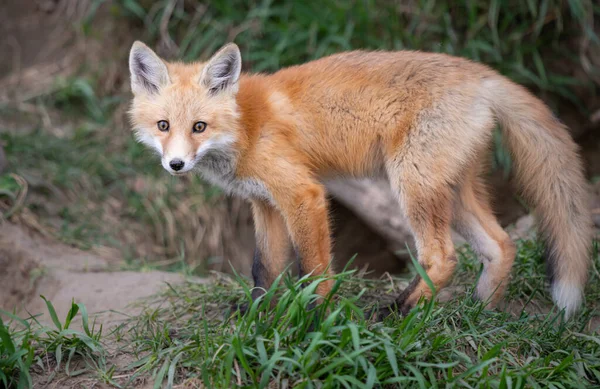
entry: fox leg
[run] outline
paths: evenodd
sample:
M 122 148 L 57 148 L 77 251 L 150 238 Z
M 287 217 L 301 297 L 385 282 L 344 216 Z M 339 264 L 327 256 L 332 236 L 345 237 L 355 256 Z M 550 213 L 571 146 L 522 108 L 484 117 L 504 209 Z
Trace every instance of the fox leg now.
M 434 164 L 426 159 L 429 155 L 424 152 L 416 153 L 392 154 L 390 158 L 386 163 L 386 167 L 392 188 L 398 193 L 402 207 L 407 218 L 415 240 L 418 260 L 432 282 L 437 292 L 448 283 L 454 271 L 457 261 L 454 247 L 451 237 L 452 205 L 455 194 L 453 188 L 459 181 L 450 179 L 459 175 L 448 172 L 453 166 L 443 165 L 446 171 L 433 170 Z M 430 298 L 433 292 L 419 274 L 415 277 L 390 307 L 380 312 L 380 317 L 387 315 L 392 310 L 398 310 L 402 314 L 406 314 L 418 301 L 420 297 Z
M 268 289 L 276 278 L 283 272 L 290 249 L 290 240 L 287 231 L 285 221 L 280 212 L 271 205 L 261 201 L 252 201 L 252 207 L 253 217 L 255 226 L 256 246 L 252 268 L 252 275 L 254 280 L 255 286 L 252 292 L 253 299 L 255 299 L 264 293 L 265 289 Z
M 453 243 L 451 239 L 450 225 L 451 221 L 451 188 L 426 189 L 421 183 L 406 183 L 402 189 L 402 198 L 408 219 L 415 238 L 419 263 L 427 273 L 437 291 L 444 287 L 451 278 L 457 262 Z M 420 297 L 431 298 L 432 292 L 425 281 L 418 274 L 396 300 L 394 305 L 399 309 L 402 314 L 406 314 L 418 301 Z
M 326 190 L 321 184 L 309 180 L 305 182 L 297 182 L 293 185 L 287 186 L 278 190 L 273 190 L 274 197 L 281 210 L 298 256 L 300 260 L 300 268 L 301 274 L 331 274 L 330 262 L 331 254 L 331 241 L 327 213 Z M 320 283 L 316 292 L 323 297 L 329 293 L 333 284 L 332 280 L 327 280 Z
M 489 205 L 488 195 L 484 184 L 474 173 L 471 178 L 465 182 L 455 203 L 453 226 L 469 243 L 483 264 L 484 268 L 477 285 L 476 296 L 481 300 L 489 303 L 491 307 L 497 304 L 501 299 L 509 279 L 510 273 L 515 257 L 515 246 L 511 239 L 498 223 Z

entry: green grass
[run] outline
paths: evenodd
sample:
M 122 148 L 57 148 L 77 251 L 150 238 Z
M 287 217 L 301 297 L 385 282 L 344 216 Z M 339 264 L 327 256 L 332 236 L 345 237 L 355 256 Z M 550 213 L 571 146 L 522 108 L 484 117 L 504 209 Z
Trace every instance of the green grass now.
M 61 322 L 49 300 L 46 304 L 53 327 L 41 324 L 36 315 L 24 320 L 0 310 L 0 330 L 0 383 L 9 388 L 28 388 L 35 382 L 50 382 L 59 376 L 76 377 L 86 375 L 84 383 L 105 383 L 121 388 L 134 387 L 141 381 L 150 381 L 156 388 L 185 383 L 193 387 L 298 387 L 302 388 L 383 387 L 431 388 L 444 387 L 529 388 L 576 388 L 600 385 L 600 333 L 589 325 L 598 322 L 598 300 L 600 296 L 599 241 L 594 244 L 594 264 L 586 295 L 587 302 L 583 310 L 566 323 L 553 308 L 541 309 L 547 313 L 538 313 L 539 306 L 550 307 L 542 269 L 541 246 L 535 241 L 520 241 L 511 283 L 505 300 L 525 308 L 509 312 L 488 309 L 469 298 L 480 267 L 468 248 L 462 248 L 454 286 L 462 286 L 450 300 L 442 303 L 423 301 L 405 317 L 393 315 L 381 322 L 372 319 L 372 309 L 392 299 L 405 280 L 396 278 L 378 280 L 358 278 L 353 271 L 343 271 L 334 276 L 336 297 L 328 297 L 323 304 L 307 310 L 322 277 L 307 276 L 298 281 L 285 274 L 242 316 L 232 306 L 251 300 L 248 280 L 215 273 L 209 283 L 192 282 L 171 286 L 163 293 L 140 303 L 144 308 L 140 314 L 129 316 L 125 323 L 106 334 L 90 322 L 84 305 L 73 303 L 65 319 Z M 128 353 L 132 361 L 128 366 L 113 365 L 110 358 Z M 73 330 L 71 326 L 80 313 L 82 331 Z M 117 345 L 109 350 L 102 345 L 106 342 Z
M 174 8 L 171 1 L 120 0 L 113 7 L 113 14 L 126 16 L 144 26 L 143 38 L 149 41 L 172 38 L 174 46 L 170 52 L 192 60 L 208 56 L 222 44 L 233 39 L 243 47 L 254 71 L 271 71 L 343 50 L 360 48 L 371 49 L 417 49 L 446 52 L 468 57 L 495 65 L 508 73 L 546 88 L 558 88 L 568 82 L 548 72 L 539 59 L 545 47 L 558 54 L 566 44 L 562 40 L 570 36 L 586 36 L 596 41 L 588 15 L 600 12 L 589 0 L 575 2 L 555 0 L 537 1 L 435 1 L 417 0 L 400 3 L 372 0 L 356 0 L 344 2 L 299 2 L 266 0 L 250 1 L 215 1 L 204 7 L 200 1 L 179 2 Z M 169 36 L 165 36 L 160 23 L 168 22 Z M 564 59 L 577 62 L 576 55 Z
M 34 355 L 34 350 L 29 341 L 31 334 L 29 330 L 29 323 L 23 322 L 25 329 L 21 330 L 10 330 L 4 323 L 0 316 L 0 380 L 6 388 L 18 382 L 18 387 L 24 387 L 31 386 L 31 378 L 29 374 L 29 370 L 32 364 Z
M 90 326 L 85 305 L 72 303 L 71 308 L 63 322 L 59 319 L 51 302 L 40 296 L 45 302 L 54 327 L 49 327 L 39 322 L 38 315 L 32 316 L 25 320 L 0 309 L 0 383 L 6 388 L 30 388 L 33 384 L 31 372 L 46 373 L 46 379 L 49 383 L 59 372 L 72 377 L 94 370 L 97 365 L 96 361 L 101 360 L 105 352 L 100 340 L 102 336 L 102 328 L 96 328 L 94 323 Z M 71 329 L 71 324 L 78 313 L 81 314 L 83 332 Z M 2 317 L 8 318 L 8 322 L 3 321 Z M 84 368 L 79 362 L 83 361 Z
M 576 388 L 600 384 L 600 336 L 587 328 L 590 318 L 598 315 L 596 304 L 600 292 L 598 271 L 594 270 L 588 288 L 586 308 L 566 324 L 554 310 L 547 314 L 528 313 L 529 309 L 512 314 L 484 308 L 482 304 L 469 298 L 472 287 L 444 303 L 424 302 L 405 317 L 390 317 L 382 323 L 365 316 L 376 303 L 390 298 L 390 280 L 366 280 L 353 277 L 352 272 L 342 272 L 334 277 L 339 296 L 312 310 L 306 308 L 315 297 L 314 292 L 322 278 L 306 278 L 296 281 L 285 275 L 261 299 L 254 302 L 245 317 L 230 309 L 234 304 L 249 300 L 250 289 L 244 280 L 218 276 L 209 284 L 190 283 L 173 287 L 153 301 L 160 307 L 148 308 L 117 331 L 119 337 L 129 345 L 123 349 L 139 360 L 133 366 L 132 381 L 140 375 L 150 374 L 156 387 L 169 387 L 185 381 L 210 387 L 298 387 L 302 388 L 357 387 L 403 387 Z M 532 296 L 539 305 L 549 300 L 544 285 L 540 246 L 532 241 L 519 242 L 519 252 L 507 298 L 509 302 L 521 301 L 533 309 Z M 465 249 L 455 283 L 471 285 L 480 267 Z M 595 270 L 599 263 L 597 243 L 594 257 Z
M 0 215 L 2 219 L 7 219 L 20 211 L 24 204 L 25 198 L 27 191 L 27 182 L 20 176 L 13 174 L 8 174 L 4 175 L 0 175 Z

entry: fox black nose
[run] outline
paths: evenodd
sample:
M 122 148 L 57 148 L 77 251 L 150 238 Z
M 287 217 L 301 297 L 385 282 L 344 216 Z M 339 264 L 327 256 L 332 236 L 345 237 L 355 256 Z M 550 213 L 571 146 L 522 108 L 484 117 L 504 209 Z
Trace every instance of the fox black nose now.
M 174 159 L 169 162 L 169 166 L 175 171 L 177 171 L 181 170 L 184 166 L 185 165 L 184 161 L 183 161 L 179 159 Z

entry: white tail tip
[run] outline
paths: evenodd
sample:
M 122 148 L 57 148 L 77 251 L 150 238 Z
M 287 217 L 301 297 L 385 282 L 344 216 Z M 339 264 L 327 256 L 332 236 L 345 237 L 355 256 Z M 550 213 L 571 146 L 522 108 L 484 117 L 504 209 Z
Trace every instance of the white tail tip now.
M 552 286 L 552 296 L 555 303 L 559 309 L 564 309 L 565 317 L 568 318 L 577 311 L 581 304 L 583 295 L 583 291 L 580 285 L 562 281 L 555 281 Z

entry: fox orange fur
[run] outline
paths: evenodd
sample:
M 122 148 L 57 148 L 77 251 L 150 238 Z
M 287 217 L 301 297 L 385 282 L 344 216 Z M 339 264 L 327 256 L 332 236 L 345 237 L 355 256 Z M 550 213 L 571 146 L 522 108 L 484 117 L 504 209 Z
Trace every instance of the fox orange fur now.
M 416 241 L 419 261 L 438 290 L 447 284 L 458 262 L 450 233 L 452 226 L 468 240 L 485 267 L 476 287 L 477 297 L 495 304 L 502 298 L 515 256 L 515 246 L 494 217 L 482 175 L 496 120 L 502 125 L 504 136 L 515 161 L 517 175 L 526 199 L 534 206 L 546 247 L 554 302 L 570 316 L 580 305 L 589 266 L 592 234 L 587 185 L 577 148 L 566 129 L 542 102 L 524 89 L 484 65 L 448 55 L 407 51 L 393 52 L 345 52 L 268 74 L 241 74 L 241 54 L 235 43 L 226 45 L 206 63 L 167 63 L 141 42 L 135 42 L 131 50 L 129 62 L 134 98 L 130 113 L 137 138 L 159 152 L 165 169 L 175 175 L 197 170 L 209 181 L 251 201 L 256 229 L 257 248 L 254 261 L 255 297 L 283 271 L 291 244 L 299 254 L 303 272 L 329 273 L 331 246 L 324 178 L 387 176 L 407 216 Z M 430 297 L 432 292 L 420 277 L 416 277 L 395 303 L 403 313 L 412 307 L 421 296 Z M 321 283 L 317 291 L 321 296 L 331 291 L 330 281 Z

